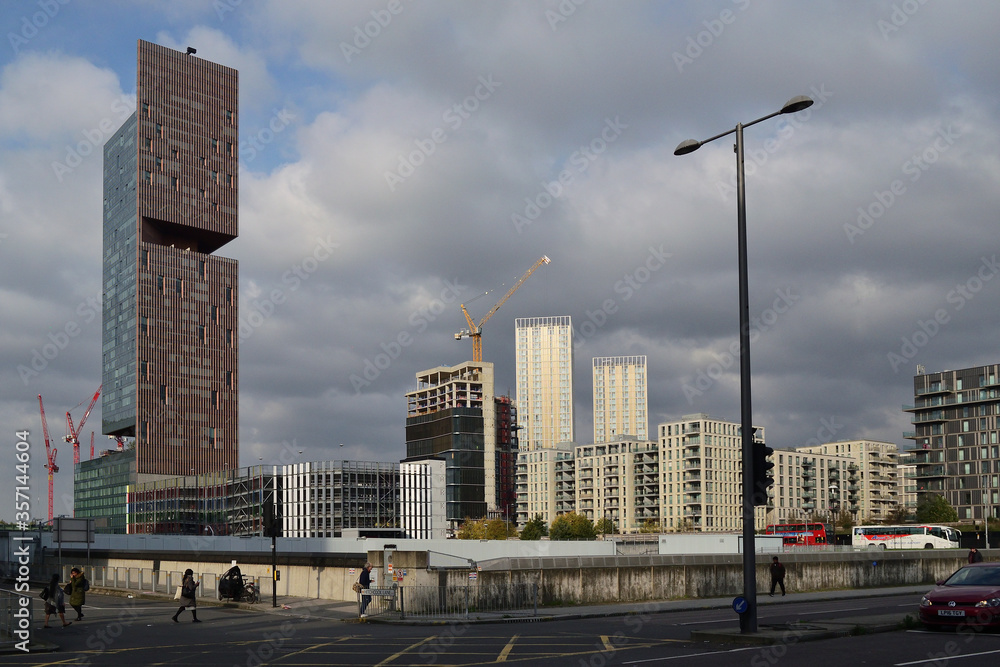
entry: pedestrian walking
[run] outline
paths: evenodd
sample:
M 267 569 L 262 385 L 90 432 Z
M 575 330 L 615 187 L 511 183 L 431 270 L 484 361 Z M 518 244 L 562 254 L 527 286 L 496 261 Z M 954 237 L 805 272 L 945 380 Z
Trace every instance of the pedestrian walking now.
M 780 562 L 778 557 L 774 556 L 769 569 L 771 580 L 770 592 L 769 595 L 773 597 L 775 590 L 777 584 L 781 589 L 781 595 L 785 597 L 785 586 L 784 582 L 785 572 L 785 566 Z
M 185 571 L 181 586 L 181 599 L 183 603 L 174 614 L 172 619 L 175 623 L 179 622 L 178 616 L 186 609 L 190 609 L 195 623 L 202 622 L 197 618 L 196 605 L 196 591 L 201 582 L 195 581 L 192 569 L 189 568 Z
M 358 581 L 362 588 L 361 597 L 360 618 L 367 618 L 366 609 L 371 600 L 371 595 L 363 592 L 370 588 L 371 582 L 371 570 L 373 566 L 371 562 L 366 562 Z
M 48 625 L 49 619 L 52 614 L 57 614 L 62 622 L 62 626 L 67 627 L 73 623 L 65 620 L 65 592 L 59 584 L 59 575 L 54 573 L 48 584 L 42 591 L 41 596 L 45 604 L 45 621 L 43 627 L 46 628 L 52 627 Z
M 82 608 L 86 601 L 86 592 L 90 590 L 90 585 L 80 568 L 75 567 L 71 569 L 71 579 L 64 589 L 64 592 L 70 594 L 70 605 L 76 611 L 77 615 L 76 621 L 82 621 L 84 617 Z
M 968 557 L 968 562 L 969 564 L 981 562 L 983 561 L 983 557 L 982 553 L 978 551 L 977 547 L 972 547 L 969 552 Z

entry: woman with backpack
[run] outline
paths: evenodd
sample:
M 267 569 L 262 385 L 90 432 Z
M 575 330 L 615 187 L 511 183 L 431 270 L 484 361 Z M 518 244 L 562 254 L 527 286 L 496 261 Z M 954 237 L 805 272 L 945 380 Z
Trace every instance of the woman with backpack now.
M 48 623 L 51 615 L 57 613 L 62 622 L 63 627 L 71 626 L 71 622 L 67 622 L 65 618 L 65 595 L 63 590 L 59 585 L 59 574 L 53 574 L 51 579 L 47 586 L 43 589 L 41 596 L 45 604 L 45 622 L 42 628 L 47 628 L 51 627 Z
M 175 623 L 179 622 L 178 617 L 185 609 L 190 608 L 194 622 L 202 622 L 197 618 L 196 607 L 196 590 L 200 583 L 195 581 L 193 575 L 193 570 L 189 568 L 185 571 L 181 586 L 181 596 L 182 604 L 175 613 L 172 618 Z

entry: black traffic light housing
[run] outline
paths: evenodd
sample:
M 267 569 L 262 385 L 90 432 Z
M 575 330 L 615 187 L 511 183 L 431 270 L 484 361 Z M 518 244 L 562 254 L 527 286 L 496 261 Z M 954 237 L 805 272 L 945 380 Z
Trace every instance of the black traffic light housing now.
M 773 462 L 769 460 L 774 450 L 763 443 L 755 440 L 753 444 L 753 506 L 764 506 L 768 505 L 769 488 L 773 485 L 774 481 L 770 473 L 774 466 Z

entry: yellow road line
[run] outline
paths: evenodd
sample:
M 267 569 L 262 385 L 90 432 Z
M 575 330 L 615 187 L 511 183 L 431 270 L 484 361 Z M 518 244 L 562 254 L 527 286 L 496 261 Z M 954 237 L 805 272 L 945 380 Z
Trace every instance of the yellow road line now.
M 496 662 L 502 662 L 506 661 L 507 657 L 513 648 L 515 643 L 519 636 L 518 634 L 514 634 L 499 655 Z
M 383 667 L 409 651 L 437 638 L 435 634 L 415 643 L 392 655 L 373 667 Z
M 603 644 L 606 651 L 614 652 L 616 649 L 612 644 L 608 635 L 601 635 L 600 638 Z

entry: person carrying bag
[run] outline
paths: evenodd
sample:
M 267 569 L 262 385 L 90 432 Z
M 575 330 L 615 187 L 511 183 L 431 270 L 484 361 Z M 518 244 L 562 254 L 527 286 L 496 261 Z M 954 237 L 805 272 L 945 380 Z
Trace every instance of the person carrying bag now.
M 179 591 L 179 595 L 175 592 L 175 599 L 181 599 L 183 603 L 174 614 L 172 619 L 175 623 L 179 622 L 178 616 L 185 610 L 190 608 L 194 623 L 202 622 L 197 618 L 196 603 L 196 591 L 200 583 L 195 581 L 193 575 L 193 570 L 189 568 L 185 572 Z

